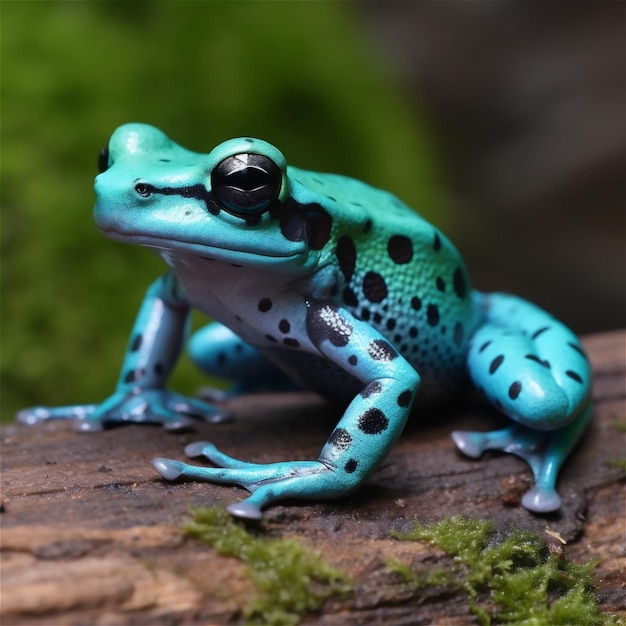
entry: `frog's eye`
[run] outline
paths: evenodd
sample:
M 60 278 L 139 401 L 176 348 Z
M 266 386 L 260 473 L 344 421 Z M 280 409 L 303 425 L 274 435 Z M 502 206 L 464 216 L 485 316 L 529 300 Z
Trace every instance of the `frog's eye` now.
M 108 168 L 109 157 L 109 153 L 108 146 L 106 146 L 100 149 L 98 160 L 98 169 L 99 173 L 105 172 Z
M 151 194 L 153 189 L 151 186 L 144 183 L 139 183 L 135 185 L 135 192 L 142 197 L 149 197 Z
M 216 166 L 211 175 L 211 185 L 213 191 L 226 210 L 240 217 L 247 217 L 265 212 L 276 199 L 280 193 L 282 180 L 282 173 L 279 167 L 270 159 L 264 155 L 244 153 L 228 157 Z

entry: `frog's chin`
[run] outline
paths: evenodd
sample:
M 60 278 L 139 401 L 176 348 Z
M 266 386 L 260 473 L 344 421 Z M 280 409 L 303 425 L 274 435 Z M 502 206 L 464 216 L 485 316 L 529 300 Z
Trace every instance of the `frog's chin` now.
M 164 258 L 184 258 L 195 257 L 232 264 L 264 266 L 288 266 L 293 269 L 302 268 L 306 262 L 308 255 L 305 249 L 289 254 L 277 254 L 278 251 L 270 251 L 263 249 L 233 250 L 219 246 L 142 234 L 128 233 L 123 233 L 114 229 L 98 228 L 102 234 L 113 240 L 149 248 Z

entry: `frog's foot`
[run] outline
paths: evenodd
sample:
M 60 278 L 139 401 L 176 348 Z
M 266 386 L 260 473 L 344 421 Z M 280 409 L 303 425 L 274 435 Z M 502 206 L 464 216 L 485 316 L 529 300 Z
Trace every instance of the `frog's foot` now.
M 20 411 L 16 417 L 21 423 L 34 424 L 45 420 L 58 419 L 71 419 L 75 421 L 75 429 L 80 432 L 92 432 L 101 431 L 108 424 L 135 423 L 154 423 L 161 424 L 168 430 L 178 430 L 190 427 L 194 422 L 194 418 L 214 423 L 228 420 L 229 416 L 197 398 L 188 398 L 174 392 L 162 389 L 153 389 L 143 390 L 135 388 L 131 390 L 119 390 L 101 404 L 75 405 L 60 407 L 34 407 Z
M 515 455 L 526 461 L 533 472 L 536 485 L 522 497 L 522 504 L 526 509 L 538 513 L 547 513 L 557 511 L 561 505 L 561 499 L 555 488 L 557 476 L 562 463 L 577 442 L 589 421 L 592 411 L 588 406 L 573 423 L 561 429 L 553 431 L 539 431 L 517 423 L 507 428 L 486 433 L 463 431 L 455 431 L 451 435 L 459 450 L 471 458 L 479 458 L 485 450 L 497 450 Z
M 94 413 L 99 405 L 96 404 L 90 404 L 86 405 L 71 405 L 59 407 L 50 407 L 40 406 L 30 407 L 19 411 L 16 415 L 16 420 L 24 424 L 33 425 L 47 420 L 58 419 L 66 419 L 83 420 Z
M 544 513 L 559 510 L 562 501 L 554 488 L 554 482 L 542 480 L 542 471 L 546 446 L 551 434 L 544 431 L 538 431 L 519 425 L 515 425 L 504 429 L 485 433 L 465 431 L 453 431 L 452 437 L 459 450 L 464 454 L 472 458 L 479 458 L 486 450 L 497 450 L 513 454 L 525 460 L 532 469 L 536 483 L 534 487 L 523 496 L 522 503 L 524 507 L 535 512 Z
M 153 465 L 162 477 L 168 480 L 175 480 L 179 478 L 223 484 L 236 484 L 250 491 L 252 495 L 243 501 L 229 506 L 228 510 L 233 516 L 254 520 L 262 519 L 262 509 L 270 503 L 288 498 L 310 499 L 314 500 L 335 498 L 349 493 L 356 485 L 349 481 L 342 480 L 335 471 L 319 461 L 299 461 L 264 464 L 248 463 L 231 457 L 219 451 L 214 445 L 207 442 L 197 442 L 186 446 L 185 451 L 188 456 L 203 456 L 220 467 L 212 468 L 193 466 L 177 460 L 159 458 L 153 459 Z

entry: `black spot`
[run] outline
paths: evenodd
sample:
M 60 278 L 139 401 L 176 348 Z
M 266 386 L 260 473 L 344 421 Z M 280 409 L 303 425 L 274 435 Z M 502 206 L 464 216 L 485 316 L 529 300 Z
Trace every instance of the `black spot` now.
M 272 342 L 276 342 L 278 340 L 272 336 L 268 334 L 269 335 L 265 335 L 265 338 L 270 341 Z
M 279 220 L 281 233 L 287 240 L 297 242 L 305 240 L 310 248 L 314 250 L 319 250 L 329 241 L 332 227 L 332 218 L 322 206 L 316 203 L 302 204 L 292 199 L 283 203 L 279 201 L 274 202 L 270 210 L 271 217 Z
M 435 326 L 439 323 L 440 317 L 439 310 L 437 306 L 430 303 L 427 307 L 427 321 L 430 326 Z
M 464 276 L 462 270 L 459 268 L 457 268 L 454 273 L 453 278 L 453 284 L 454 290 L 457 296 L 461 299 L 465 297 L 466 293 L 466 285 Z
M 284 319 L 280 320 L 280 321 L 278 326 L 280 331 L 285 334 L 289 333 L 290 329 L 290 324 L 288 320 Z
M 128 372 L 124 379 L 126 383 L 133 383 L 138 381 L 145 377 L 145 369 L 136 369 L 136 370 L 132 370 Z
M 154 371 L 157 376 L 161 376 L 163 373 L 163 364 L 159 362 L 157 362 L 154 366 Z
M 434 236 L 433 245 L 433 249 L 438 252 L 441 248 L 441 240 L 437 232 L 435 232 Z
M 346 473 L 352 473 L 356 470 L 358 466 L 358 462 L 354 459 L 351 459 L 346 462 L 344 469 Z
M 393 318 L 387 319 L 386 326 L 389 331 L 393 331 L 396 325 L 396 320 Z
M 567 376 L 579 383 L 582 383 L 583 381 L 582 377 L 574 371 L 569 370 L 565 372 Z
M 368 233 L 371 231 L 372 227 L 372 221 L 370 220 L 368 220 L 364 223 L 363 228 L 363 233 Z M 362 206 L 361 205 L 357 203 L 352 203 L 358 206 Z
M 413 245 L 410 239 L 403 235 L 393 235 L 388 242 L 387 249 L 389 256 L 393 262 L 399 265 L 409 263 L 413 257 Z
M 411 401 L 412 397 L 412 392 L 409 390 L 405 390 L 398 396 L 397 401 L 398 405 L 403 408 L 408 407 Z
M 352 239 L 347 236 L 341 236 L 338 241 L 336 250 L 336 254 L 339 267 L 347 282 L 349 283 L 353 275 L 356 265 L 356 258 L 357 254 L 355 245 Z
M 351 355 L 348 359 L 348 363 L 353 366 L 355 366 L 358 362 L 358 360 L 356 356 L 355 355 Z
M 371 381 L 360 391 L 360 395 L 364 398 L 367 398 L 374 394 L 380 393 L 383 389 L 383 385 L 378 381 Z
M 445 290 L 445 283 L 444 281 L 441 277 L 437 277 L 436 280 L 436 285 L 438 290 L 442 292 L 446 291 Z
M 454 343 L 458 346 L 462 343 L 464 336 L 464 330 L 462 325 L 459 321 L 455 325 L 454 331 L 453 338 Z
M 143 341 L 143 337 L 142 334 L 138 334 L 135 338 L 131 347 L 131 352 L 135 352 L 139 350 L 141 346 Z
M 342 428 L 336 428 L 333 432 L 329 438 L 327 443 L 339 451 L 345 451 L 349 447 L 352 442 L 352 438 L 348 431 Z
M 539 364 L 548 369 L 550 369 L 550 364 L 547 360 L 543 360 L 541 359 L 537 356 L 532 354 L 527 354 L 529 355 L 525 355 L 525 358 L 529 360 L 533 361 Z
M 375 313 L 373 317 L 373 319 L 374 323 L 379 324 L 381 323 L 382 319 L 382 315 L 379 313 Z
M 380 302 L 386 298 L 388 294 L 388 289 L 384 278 L 376 272 L 370 271 L 365 276 L 363 280 L 363 292 L 365 297 L 371 302 L 376 303 Z
M 492 342 L 493 341 L 489 340 L 482 344 L 482 345 L 479 349 L 479 353 L 482 353 Z
M 358 298 L 354 291 L 350 287 L 346 287 L 343 291 L 343 300 L 345 304 L 351 307 L 356 307 L 359 303 Z
M 335 346 L 342 347 L 348 344 L 353 328 L 344 318 L 339 312 L 337 306 L 331 303 L 324 303 L 313 306 L 308 310 L 307 317 L 307 328 L 309 336 L 317 343 L 327 339 Z
M 416 338 L 418 334 L 418 328 L 414 326 L 411 326 L 409 330 L 409 336 L 412 338 Z
M 421 299 L 419 297 L 415 296 L 411 298 L 411 306 L 415 311 L 419 311 L 421 309 L 422 303 Z
M 549 327 L 545 327 L 541 328 L 531 335 L 531 339 L 535 339 L 540 335 L 546 331 L 549 330 Z
M 304 240 L 305 236 L 305 224 L 301 214 L 296 213 L 294 214 L 288 214 L 283 216 L 280 220 L 280 229 L 283 236 L 288 240 L 294 242 L 299 242 Z
M 369 309 L 365 307 L 363 307 L 363 309 L 361 311 L 361 319 L 364 321 L 369 321 L 370 317 L 371 314 Z
M 577 352 L 584 358 L 587 359 L 587 357 L 585 353 L 581 347 L 573 343 L 569 342 L 568 341 L 568 345 Z
M 521 391 L 522 387 L 522 383 L 518 381 L 514 381 L 511 385 L 508 392 L 509 397 L 514 400 L 518 397 Z
M 298 347 L 300 346 L 299 341 L 293 338 L 285 338 L 283 341 L 284 344 L 290 347 Z
M 389 361 L 395 359 L 398 355 L 397 351 L 386 341 L 377 339 L 370 341 L 367 350 L 371 358 L 377 361 Z
M 373 435 L 379 434 L 385 431 L 388 427 L 389 421 L 382 411 L 376 408 L 370 408 L 363 413 L 360 417 L 358 426 L 361 431 L 366 434 Z
M 393 343 L 396 344 L 402 341 L 403 338 L 401 334 L 395 334 L 393 338 Z
M 272 303 L 271 299 L 267 298 L 264 298 L 259 301 L 258 306 L 258 310 L 261 312 L 265 312 L 269 311 L 272 307 Z
M 495 358 L 492 361 L 489 368 L 489 372 L 490 374 L 494 374 L 500 366 L 504 360 L 504 355 L 500 355 Z

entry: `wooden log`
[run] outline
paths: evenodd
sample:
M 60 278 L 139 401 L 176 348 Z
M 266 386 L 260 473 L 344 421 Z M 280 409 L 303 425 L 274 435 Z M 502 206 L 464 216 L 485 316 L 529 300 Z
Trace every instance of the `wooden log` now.
M 75 433 L 70 423 L 52 422 L 32 427 L 12 423 L 2 427 L 2 579 L 1 613 L 3 625 L 102 624 L 220 624 L 241 618 L 240 609 L 250 595 L 251 585 L 240 562 L 223 556 L 181 533 L 190 507 L 232 502 L 244 496 L 240 489 L 193 482 L 167 483 L 158 477 L 148 461 L 155 456 L 183 458 L 183 445 L 202 438 L 241 458 L 260 462 L 315 457 L 338 417 L 338 412 L 311 394 L 251 395 L 228 402 L 236 421 L 217 425 L 198 424 L 194 432 L 171 434 L 156 426 L 124 426 L 93 435 Z M 625 485 L 623 468 L 609 462 L 625 457 L 625 333 L 620 331 L 588 337 L 583 341 L 594 366 L 594 419 L 583 441 L 563 470 L 558 487 L 565 503 L 559 514 L 537 516 L 519 506 L 519 498 L 531 481 L 527 466 L 512 455 L 490 454 L 478 461 L 465 458 L 456 451 L 449 436 L 451 429 L 489 429 L 502 421 L 495 412 L 477 402 L 455 402 L 450 408 L 416 415 L 382 467 L 353 496 L 336 502 L 315 504 L 291 502 L 269 508 L 260 529 L 273 537 L 296 536 L 322 553 L 327 562 L 348 572 L 354 585 L 352 593 L 329 600 L 320 613 L 306 617 L 306 624 L 363 624 L 474 623 L 463 594 L 413 591 L 385 566 L 388 556 L 435 566 L 443 553 L 420 542 L 399 542 L 390 537 L 390 529 L 406 530 L 416 518 L 424 522 L 455 514 L 492 520 L 498 528 L 514 527 L 559 535 L 565 542 L 564 555 L 579 562 L 599 558 L 597 594 L 605 610 L 626 617 L 625 540 Z

